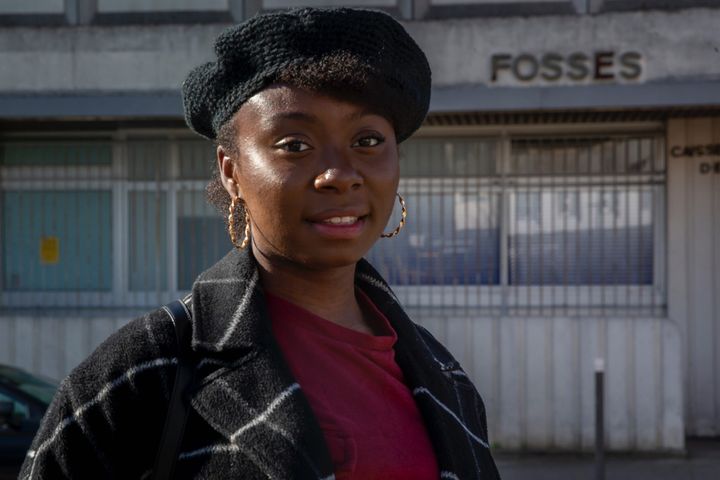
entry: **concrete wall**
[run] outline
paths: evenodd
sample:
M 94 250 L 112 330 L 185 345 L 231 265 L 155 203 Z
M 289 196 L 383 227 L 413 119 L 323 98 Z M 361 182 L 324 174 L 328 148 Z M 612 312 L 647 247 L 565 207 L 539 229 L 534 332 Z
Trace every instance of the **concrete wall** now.
M 683 396 L 681 373 L 681 336 L 674 322 L 661 318 L 609 318 L 575 317 L 562 318 L 440 317 L 420 317 L 416 318 L 451 349 L 476 384 L 486 403 L 491 440 L 497 446 L 509 449 L 547 450 L 592 450 L 594 440 L 594 361 L 597 355 L 607 359 L 606 442 L 611 450 L 659 450 L 678 451 L 684 449 Z M 62 378 L 108 335 L 125 323 L 129 316 L 87 315 L 80 317 L 29 316 L 0 317 L 0 363 L 9 363 L 55 378 Z
M 720 149 L 720 118 L 672 119 L 668 124 L 667 145 L 671 153 L 668 157 L 668 238 L 669 285 L 668 309 L 670 317 L 678 319 L 683 342 L 684 384 L 687 400 L 685 412 L 687 434 L 693 435 L 720 436 L 720 255 L 717 250 L 720 245 L 720 152 L 699 152 L 680 156 L 671 154 L 675 147 L 702 147 L 715 144 Z
M 24 314 L 0 317 L 0 363 L 14 365 L 39 374 L 58 380 L 62 379 L 106 338 L 128 321 L 131 315 L 115 315 L 99 312 L 89 312 L 71 316 L 49 312 L 42 314 Z
M 550 51 L 566 56 L 576 51 L 589 55 L 602 50 L 639 52 L 643 56 L 641 78 L 635 82 L 649 83 L 720 79 L 720 65 L 715 48 L 720 44 L 720 35 L 716 27 L 720 22 L 720 9 L 691 9 L 675 12 L 659 11 L 578 16 L 574 15 L 506 18 L 481 18 L 439 21 L 408 22 L 406 27 L 427 53 L 434 73 L 434 86 L 439 87 L 470 84 L 496 86 L 527 86 L 508 75 L 501 75 L 496 83 L 491 82 L 491 56 L 497 53 L 541 55 Z M 151 26 L 10 28 L 0 29 L 0 92 L 16 92 L 177 90 L 190 68 L 212 58 L 212 43 L 224 25 L 155 25 Z M 538 78 L 531 85 L 573 85 L 595 82 L 589 78 L 579 82 L 564 78 L 551 82 Z

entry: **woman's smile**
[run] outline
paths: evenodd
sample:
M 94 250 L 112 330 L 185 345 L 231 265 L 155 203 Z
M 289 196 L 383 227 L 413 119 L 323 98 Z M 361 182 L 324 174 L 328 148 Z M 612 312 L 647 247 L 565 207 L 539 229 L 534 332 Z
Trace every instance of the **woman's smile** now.
M 349 216 L 335 216 L 319 221 L 315 221 L 311 222 L 312 227 L 323 237 L 330 239 L 344 239 L 349 240 L 357 238 L 360 236 L 365 225 L 365 217 Z

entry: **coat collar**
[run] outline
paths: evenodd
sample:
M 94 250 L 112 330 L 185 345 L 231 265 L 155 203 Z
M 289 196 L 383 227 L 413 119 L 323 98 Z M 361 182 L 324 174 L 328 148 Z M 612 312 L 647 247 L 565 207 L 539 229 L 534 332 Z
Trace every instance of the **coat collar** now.
M 240 251 L 233 249 L 222 259 L 198 277 L 192 288 L 192 300 L 193 318 L 202 321 L 193 321 L 192 348 L 202 355 L 237 357 L 237 354 L 258 347 L 274 346 L 264 294 L 260 282 L 257 263 L 250 249 Z M 356 283 L 389 319 L 398 333 L 405 333 L 404 338 L 418 337 L 414 326 L 400 306 L 396 297 L 384 280 L 366 260 L 362 259 L 357 264 L 355 278 Z
M 260 283 L 256 261 L 249 250 L 239 251 L 233 250 L 196 280 L 192 290 L 193 328 L 192 348 L 200 360 L 200 377 L 191 396 L 191 404 L 201 417 L 225 438 L 226 443 L 219 448 L 228 452 L 238 452 L 253 463 L 267 478 L 332 478 L 333 466 L 322 432 L 300 387 L 292 375 L 272 335 L 263 292 Z M 226 472 L 228 477 L 242 477 L 248 472 Z
M 192 288 L 192 298 L 193 318 L 198 320 L 193 322 L 193 349 L 202 354 L 236 356 L 238 353 L 267 343 L 271 335 L 267 314 L 256 261 L 250 250 L 237 251 L 233 249 L 222 259 L 198 277 Z
M 232 251 L 216 264 L 199 276 L 193 287 L 193 349 L 200 358 L 210 358 L 221 367 L 205 375 L 192 395 L 191 402 L 195 410 L 232 445 L 241 450 L 270 478 L 332 478 L 333 468 L 323 433 L 300 386 L 294 378 L 272 334 L 265 298 L 260 283 L 256 260 L 249 249 L 242 251 Z M 409 388 L 415 395 L 435 449 L 441 470 L 460 473 L 469 453 L 458 446 L 456 440 L 448 435 L 448 409 L 438 405 L 452 405 L 457 399 L 457 392 L 448 379 L 450 372 L 460 368 L 450 354 L 408 318 L 391 289 L 369 263 L 362 259 L 356 266 L 356 283 L 386 316 L 397 333 L 396 358 Z M 432 400 L 417 398 L 417 391 L 432 392 Z M 273 452 L 287 452 L 295 449 L 295 454 L 274 455 Z

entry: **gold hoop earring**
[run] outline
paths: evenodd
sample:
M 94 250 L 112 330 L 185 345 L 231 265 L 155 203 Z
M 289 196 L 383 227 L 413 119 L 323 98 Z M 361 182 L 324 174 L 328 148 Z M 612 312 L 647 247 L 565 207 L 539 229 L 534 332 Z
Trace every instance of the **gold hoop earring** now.
M 400 221 L 398 225 L 392 232 L 388 233 L 382 233 L 380 237 L 386 238 L 390 238 L 395 236 L 399 234 L 399 233 L 405 225 L 406 221 L 407 214 L 407 210 L 405 202 L 402 196 L 398 193 L 396 193 L 397 196 L 402 209 L 401 213 L 401 217 Z
M 232 199 L 229 207 L 228 222 L 228 231 L 230 236 L 231 242 L 235 248 L 240 249 L 246 248 L 249 242 L 251 232 L 250 227 L 250 218 L 246 207 L 244 210 L 244 217 L 245 222 L 244 237 L 240 244 L 237 243 L 237 237 L 235 233 L 235 228 L 234 221 L 235 223 L 234 214 L 238 203 L 243 201 L 237 196 Z

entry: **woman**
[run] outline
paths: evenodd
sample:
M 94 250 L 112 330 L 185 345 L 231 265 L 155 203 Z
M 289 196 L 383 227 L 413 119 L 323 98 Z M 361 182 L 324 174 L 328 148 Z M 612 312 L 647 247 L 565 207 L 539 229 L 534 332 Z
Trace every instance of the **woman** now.
M 499 479 L 489 450 L 483 402 L 457 362 L 429 333 L 409 320 L 386 283 L 362 258 L 383 233 L 395 203 L 399 178 L 398 144 L 418 128 L 429 107 L 430 71 L 425 56 L 397 22 L 384 13 L 347 9 L 304 9 L 258 16 L 221 34 L 216 43 L 217 61 L 195 68 L 182 87 L 187 122 L 193 130 L 217 142 L 217 177 L 209 187 L 210 201 L 229 212 L 228 222 L 234 250 L 198 278 L 187 302 L 192 311 L 192 348 L 197 370 L 188 398 L 191 408 L 177 463 L 177 478 L 413 478 Z M 64 381 L 29 452 L 20 478 L 141 478 L 150 476 L 174 381 L 178 352 L 173 325 L 162 308 L 132 322 L 111 337 Z

